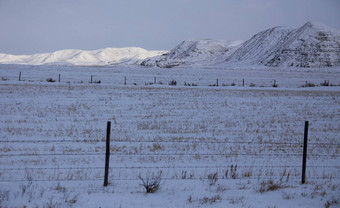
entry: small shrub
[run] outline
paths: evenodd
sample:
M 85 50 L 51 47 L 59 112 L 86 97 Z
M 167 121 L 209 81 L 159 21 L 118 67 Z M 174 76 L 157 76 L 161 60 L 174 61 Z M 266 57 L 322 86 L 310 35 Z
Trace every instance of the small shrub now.
M 190 203 L 194 202 L 193 201 L 191 194 L 188 198 L 188 202 Z
M 273 87 L 275 88 L 279 86 L 277 84 L 275 79 L 274 82 L 272 86 Z
M 186 173 L 187 175 L 187 171 L 182 171 L 182 176 L 181 177 L 182 179 L 186 179 L 187 178 Z
M 56 191 L 65 193 L 66 191 L 66 187 L 62 186 L 58 183 L 58 185 L 54 188 Z
M 169 83 L 169 85 L 174 86 L 178 85 L 177 84 L 177 81 L 175 80 L 171 80 Z
M 262 193 L 270 191 L 274 191 L 279 189 L 281 188 L 283 188 L 287 187 L 285 186 L 280 183 L 276 183 L 272 180 L 267 180 L 269 181 L 263 181 L 260 183 L 260 187 L 259 192 Z
M 330 86 L 330 84 L 329 80 L 326 80 L 322 83 L 320 83 L 320 86 Z
M 155 83 L 151 82 L 145 82 L 145 85 L 153 85 Z
M 159 174 L 155 175 L 156 174 L 152 173 L 151 177 L 149 173 L 147 173 L 144 179 L 140 174 L 138 177 L 142 182 L 143 183 L 139 185 L 143 186 L 146 190 L 146 193 L 153 193 L 157 191 L 160 187 L 160 183 L 162 178 L 162 171 L 160 171 Z
M 160 150 L 163 150 L 165 148 L 163 146 L 158 143 L 153 143 L 152 148 L 149 150 L 153 152 Z
M 69 193 L 65 194 L 64 193 L 64 198 L 65 196 L 64 200 L 67 204 L 71 205 L 76 203 L 78 200 L 78 195 L 73 195 L 73 196 Z
M 184 86 L 197 86 L 197 84 L 193 83 L 189 84 L 191 83 L 188 83 L 184 82 Z
M 313 84 L 315 83 L 309 82 L 306 81 L 305 85 L 302 85 L 302 87 L 314 87 L 317 85 Z
M 282 192 L 282 198 L 285 200 L 290 200 L 295 198 L 293 194 L 288 193 L 284 192 Z
M 243 177 L 247 177 L 250 178 L 252 176 L 253 172 L 250 168 L 249 170 L 243 172 L 242 175 Z
M 237 163 L 235 166 L 231 165 L 230 170 L 230 175 L 232 179 L 236 179 L 238 177 L 237 168 Z
M 334 205 L 340 204 L 339 203 L 339 201 L 338 200 L 333 198 L 333 199 L 327 201 L 324 205 L 325 208 L 328 208 Z
M 243 202 L 245 198 L 244 196 L 240 197 L 229 197 L 228 199 L 230 204 L 236 204 L 243 203 Z
M 210 186 L 215 185 L 218 180 L 218 173 L 216 172 L 217 173 L 212 173 L 208 175 L 208 179 L 210 183 L 209 184 Z
M 199 201 L 203 204 L 207 204 L 208 203 L 212 204 L 218 201 L 221 201 L 222 199 L 220 195 L 216 195 L 216 196 L 209 197 L 211 198 L 204 196 L 206 197 L 204 197 Z
M 54 82 L 57 81 L 53 79 L 53 78 L 49 78 L 45 80 L 48 82 Z

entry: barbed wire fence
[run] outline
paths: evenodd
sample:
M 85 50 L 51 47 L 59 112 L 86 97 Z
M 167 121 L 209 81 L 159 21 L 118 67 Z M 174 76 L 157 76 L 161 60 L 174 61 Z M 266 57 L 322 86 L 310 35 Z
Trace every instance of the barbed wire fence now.
M 72 158 L 76 160 L 83 160 L 94 159 L 96 165 L 82 164 L 75 166 L 59 164 L 55 166 L 47 163 L 43 165 L 26 165 L 22 167 L 12 167 L 16 165 L 1 165 L 0 170 L 0 183 L 7 182 L 42 181 L 104 181 L 106 185 L 111 181 L 130 181 L 141 180 L 137 177 L 141 172 L 160 171 L 168 173 L 161 180 L 209 180 L 209 173 L 218 173 L 218 180 L 264 180 L 275 179 L 280 180 L 284 177 L 291 180 L 300 180 L 303 173 L 301 162 L 303 155 L 304 142 L 275 142 L 265 141 L 261 142 L 251 141 L 202 141 L 186 140 L 166 141 L 158 140 L 138 141 L 134 140 L 128 141 L 113 139 L 108 134 L 106 139 L 83 140 L 75 139 L 61 139 L 47 140 L 39 139 L 35 140 L 31 139 L 0 140 L 0 145 L 26 143 L 31 145 L 38 144 L 51 144 L 55 145 L 72 143 L 81 145 L 103 144 L 97 152 L 57 152 L 20 150 L 14 153 L 10 151 L 1 151 L 0 156 L 1 164 L 11 159 L 11 164 L 19 163 L 23 160 L 30 160 L 34 161 L 38 158 L 50 158 L 59 160 Z M 318 153 L 306 154 L 307 163 L 306 168 L 310 170 L 306 176 L 307 180 L 340 180 L 339 175 L 340 166 L 332 164 L 308 165 L 308 160 L 324 158 L 324 160 L 333 159 L 338 160 L 340 144 L 331 142 L 311 143 L 307 146 L 318 148 Z M 191 152 L 187 151 L 176 151 L 180 145 L 217 145 L 221 150 Z M 164 152 L 151 151 L 131 152 L 125 147 L 136 145 L 154 145 Z M 258 150 L 254 145 L 259 145 L 263 151 L 243 152 L 241 150 L 231 151 L 232 145 L 251 145 Z M 258 160 L 255 164 L 240 164 L 240 162 L 227 161 L 227 159 L 241 157 Z M 266 163 L 271 159 L 286 160 L 290 160 L 284 164 Z M 131 162 L 132 166 L 121 162 L 126 160 L 146 161 L 143 163 Z M 172 160 L 174 163 L 152 163 L 153 160 L 159 161 Z M 325 153 L 324 149 L 334 149 Z M 220 162 L 211 162 L 212 158 Z M 111 162 L 103 162 L 111 158 Z M 106 146 L 108 140 L 112 143 Z M 112 131 L 108 127 L 107 133 Z M 208 163 L 203 159 L 208 158 Z M 273 149 L 273 145 L 279 148 Z M 104 151 L 105 147 L 108 152 Z
M 66 84 L 70 86 L 76 84 L 102 84 L 127 85 L 131 86 L 136 85 L 140 86 L 161 85 L 165 86 L 168 85 L 178 86 L 195 87 L 265 87 L 305 87 L 328 86 L 340 86 L 340 83 L 333 83 L 328 80 L 321 79 L 317 82 L 307 80 L 303 80 L 302 82 L 282 80 L 278 77 L 262 77 L 261 81 L 257 78 L 232 77 L 224 76 L 214 78 L 203 76 L 199 76 L 195 77 L 191 76 L 172 76 L 172 78 L 163 76 L 137 75 L 118 75 L 107 76 L 91 74 L 74 74 L 70 75 L 54 74 L 49 73 L 42 77 L 42 75 L 33 75 L 29 73 L 23 73 L 20 71 L 17 77 L 13 75 L 6 77 L 1 77 L 3 82 L 9 81 L 30 82 L 44 82 Z

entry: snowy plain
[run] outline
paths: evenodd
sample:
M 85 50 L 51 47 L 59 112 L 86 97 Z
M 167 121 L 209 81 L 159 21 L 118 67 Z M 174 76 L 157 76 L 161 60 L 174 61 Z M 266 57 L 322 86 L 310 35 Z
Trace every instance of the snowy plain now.
M 243 69 L 213 68 L 173 68 L 169 69 L 132 67 L 120 68 L 108 67 L 34 66 L 10 65 L 0 65 L 0 130 L 0 207 L 239 207 L 339 207 L 340 199 L 339 151 L 340 113 L 340 86 L 301 87 L 307 82 L 319 85 L 326 80 L 335 85 L 340 85 L 340 68 L 311 69 L 293 68 L 248 68 Z M 112 121 L 109 186 L 103 188 L 106 126 L 107 121 Z M 304 122 L 310 121 L 306 184 L 301 184 L 302 151 Z M 154 193 L 146 193 L 138 176 L 145 178 L 162 171 L 161 188 Z M 176 80 L 177 86 L 167 85 L 172 80 Z M 50 77 L 56 82 L 46 82 Z M 272 87 L 274 80 L 278 87 Z

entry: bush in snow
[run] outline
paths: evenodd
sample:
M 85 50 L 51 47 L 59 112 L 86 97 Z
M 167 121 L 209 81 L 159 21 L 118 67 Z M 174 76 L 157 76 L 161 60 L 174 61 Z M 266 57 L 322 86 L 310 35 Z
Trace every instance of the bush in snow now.
M 48 82 L 54 82 L 56 81 L 52 78 L 49 78 L 45 80 Z
M 176 86 L 177 85 L 177 81 L 175 80 L 171 80 L 169 83 L 169 85 Z
M 267 192 L 270 191 L 274 191 L 282 188 L 286 188 L 288 186 L 283 185 L 280 181 L 280 183 L 276 183 L 272 180 L 267 180 L 269 181 L 263 181 L 260 183 L 260 187 L 258 191 L 261 193 Z
M 156 176 L 153 172 L 151 176 L 150 177 L 149 171 L 144 178 L 140 175 L 138 177 L 142 182 L 143 183 L 139 185 L 141 185 L 145 188 L 147 193 L 153 193 L 157 191 L 160 187 L 160 183 L 162 178 L 162 171 L 160 171 Z
M 212 173 L 208 175 L 208 179 L 210 183 L 209 184 L 210 186 L 215 185 L 218 180 L 218 173 L 216 172 L 217 173 Z
M 305 85 L 302 85 L 302 87 L 314 87 L 317 86 L 313 83 L 311 82 L 307 82 L 307 80 Z
M 322 83 L 320 83 L 320 86 L 330 86 L 330 84 L 329 80 L 326 80 Z

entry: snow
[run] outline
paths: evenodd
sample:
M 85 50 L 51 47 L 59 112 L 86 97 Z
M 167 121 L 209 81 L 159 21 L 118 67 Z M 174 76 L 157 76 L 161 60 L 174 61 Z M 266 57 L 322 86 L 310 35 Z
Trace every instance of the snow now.
M 188 40 L 184 41 L 178 45 L 172 50 L 169 53 L 162 56 L 147 59 L 141 62 L 142 66 L 152 67 L 156 66 L 164 68 L 171 68 L 177 66 L 191 66 L 214 65 L 223 61 L 226 57 L 239 47 L 242 43 L 242 41 L 233 41 L 217 40 L 206 39 L 202 40 Z
M 77 50 L 62 50 L 51 53 L 28 55 L 20 55 L 0 54 L 0 64 L 55 65 L 98 66 L 129 66 L 140 65 L 146 67 L 158 67 L 162 68 L 185 67 L 203 67 L 207 68 L 226 67 L 235 69 L 240 68 L 265 67 L 284 67 L 323 68 L 335 66 L 340 66 L 340 31 L 316 22 L 308 22 L 299 28 L 284 27 L 282 26 L 271 28 L 258 33 L 245 42 L 241 41 L 214 40 L 210 39 L 194 40 L 187 40 L 182 42 L 170 51 L 148 51 L 141 48 L 132 47 L 128 48 L 107 48 L 93 51 Z
M 238 41 L 204 40 L 188 41 L 184 41 L 168 53 L 162 56 L 147 59 L 141 62 L 142 66 L 154 67 L 154 66 L 170 68 L 175 67 L 195 67 L 199 66 L 212 67 L 216 66 L 233 68 L 250 68 L 255 66 L 262 67 L 266 66 L 273 67 L 311 67 L 322 68 L 340 65 L 340 31 L 319 23 L 313 22 L 308 22 L 299 28 L 283 27 L 275 27 L 258 33 L 248 40 L 244 42 Z
M 321 67 L 340 66 L 340 31 L 321 24 L 321 23 L 308 22 L 301 27 L 296 29 L 285 27 L 276 27 L 259 33 L 246 42 L 228 58 L 226 64 L 251 65 L 262 65 L 278 67 Z
M 333 207 L 339 206 L 339 137 L 340 87 L 300 87 L 307 81 L 317 84 L 327 80 L 336 85 L 340 85 L 340 69 L 336 67 L 323 69 L 313 68 L 306 70 L 299 68 L 247 68 L 239 69 L 217 68 L 175 68 L 171 69 L 134 67 L 100 67 L 0 65 L 0 165 L 0 207 L 200 207 L 323 207 L 328 203 L 334 203 Z M 310 123 L 307 168 L 307 184 L 300 185 L 304 123 L 307 119 Z M 145 176 L 160 171 L 164 174 L 160 189 L 154 193 L 146 194 L 137 175 Z M 112 121 L 109 186 L 103 188 L 106 126 L 107 121 Z M 275 190 L 260 191 L 267 188 L 271 180 L 279 187 Z M 218 179 L 215 184 L 208 178 L 211 173 L 218 173 Z M 101 80 L 100 84 L 88 83 L 92 74 L 94 80 Z M 177 86 L 170 86 L 166 83 L 173 79 L 177 81 Z M 196 87 L 186 87 L 183 82 L 196 83 Z M 209 87 L 219 78 L 219 87 Z M 275 78 L 279 87 L 274 89 L 271 85 Z M 233 178 L 231 165 L 238 167 Z M 57 81 L 53 83 L 45 81 L 49 76 Z M 17 154 L 41 154 L 22 157 Z M 155 76 L 158 84 L 151 84 Z M 57 82 L 59 73 L 62 81 Z M 18 81 L 20 71 L 22 81 Z M 254 83 L 256 87 L 250 87 L 250 83 Z M 124 86 L 125 76 L 128 82 Z M 245 78 L 245 87 L 241 86 Z
M 103 66 L 121 64 L 121 65 L 128 64 L 134 64 L 138 61 L 147 58 L 160 55 L 168 51 L 148 51 L 144 49 L 140 48 L 132 47 L 127 48 L 108 48 L 91 51 L 70 49 L 66 50 L 62 50 L 51 53 L 46 53 L 30 55 L 14 55 L 0 54 L 0 63 L 5 64 L 16 64 L 39 65 L 47 64 L 58 65 L 66 65 L 89 66 Z
M 260 61 L 263 63 L 262 59 L 266 59 L 272 53 L 277 50 L 278 45 L 285 40 L 285 36 L 291 32 L 293 28 L 285 27 L 276 27 L 259 33 L 254 36 L 249 40 L 245 42 L 242 46 L 226 59 L 226 63 L 236 64 L 240 62 L 245 65 L 258 65 Z

